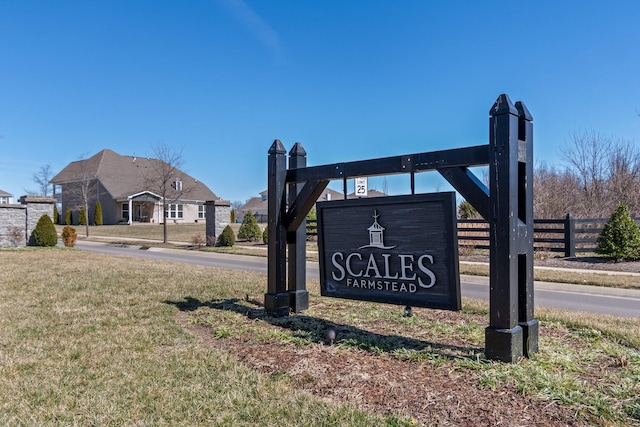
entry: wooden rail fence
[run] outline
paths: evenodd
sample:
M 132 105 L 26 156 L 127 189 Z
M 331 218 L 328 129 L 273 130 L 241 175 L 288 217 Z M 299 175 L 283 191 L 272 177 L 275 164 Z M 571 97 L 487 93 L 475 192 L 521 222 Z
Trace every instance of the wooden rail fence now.
M 559 219 L 534 219 L 534 250 L 550 252 L 563 252 L 565 257 L 575 257 L 577 253 L 594 252 L 597 247 L 597 240 L 604 226 L 610 218 L 575 219 L 571 214 L 567 214 L 565 218 Z M 478 249 L 489 249 L 489 225 L 484 219 L 458 219 L 458 238 L 459 246 Z M 316 220 L 307 220 L 307 236 L 317 236 L 317 225 Z M 640 224 L 640 218 L 633 219 Z

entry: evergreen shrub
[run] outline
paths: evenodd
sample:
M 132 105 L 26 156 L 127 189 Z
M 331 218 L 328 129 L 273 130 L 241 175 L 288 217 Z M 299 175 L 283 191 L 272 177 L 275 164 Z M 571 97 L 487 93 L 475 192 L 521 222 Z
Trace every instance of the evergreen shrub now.
M 56 246 L 58 238 L 56 230 L 54 225 L 50 217 L 46 214 L 41 216 L 36 225 L 32 234 L 33 241 L 36 246 L 41 246 L 45 247 L 50 246 Z
M 268 225 L 263 231 L 262 236 L 262 240 L 264 244 L 268 244 Z
M 78 222 L 79 225 L 86 225 L 86 220 L 87 220 L 85 208 L 83 207 L 81 207 L 79 211 Z
M 228 224 L 223 230 L 223 231 L 218 238 L 218 243 L 217 241 L 218 246 L 222 246 L 229 247 L 233 246 L 235 243 L 235 235 L 232 229 Z
M 68 206 L 65 211 L 65 224 L 67 225 L 71 225 L 72 221 L 72 213 L 70 208 Z
M 53 221 L 54 224 L 58 224 L 60 217 L 59 212 L 56 205 L 54 203 Z
M 458 214 L 459 218 L 464 219 L 476 219 L 480 218 L 480 216 L 475 208 L 467 201 L 463 201 L 458 207 Z
M 306 228 L 306 232 L 308 236 L 317 236 L 317 213 L 315 208 L 312 208 L 309 212 L 306 217 L 307 223 Z
M 101 206 L 101 204 L 98 200 L 95 205 L 94 216 L 94 225 L 99 226 L 103 225 L 103 214 Z
M 596 253 L 601 254 L 614 259 L 617 261 L 624 260 L 635 260 L 640 259 L 640 228 L 636 222 L 631 218 L 628 207 L 624 204 L 620 202 L 611 217 L 604 227 L 598 239 Z
M 259 241 L 262 237 L 262 232 L 254 216 L 251 212 L 247 212 L 244 217 L 243 221 L 238 233 L 237 238 L 240 240 L 255 241 Z

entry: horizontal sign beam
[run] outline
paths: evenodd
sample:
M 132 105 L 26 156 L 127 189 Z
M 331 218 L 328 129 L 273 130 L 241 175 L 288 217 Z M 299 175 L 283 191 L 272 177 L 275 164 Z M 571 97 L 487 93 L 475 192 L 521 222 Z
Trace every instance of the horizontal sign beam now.
M 489 161 L 489 145 L 484 145 L 456 149 L 421 153 L 358 161 L 338 163 L 297 169 L 291 169 L 287 170 L 286 182 L 291 183 L 329 179 L 329 180 L 360 177 L 430 171 L 442 168 L 455 167 L 469 167 L 487 165 Z

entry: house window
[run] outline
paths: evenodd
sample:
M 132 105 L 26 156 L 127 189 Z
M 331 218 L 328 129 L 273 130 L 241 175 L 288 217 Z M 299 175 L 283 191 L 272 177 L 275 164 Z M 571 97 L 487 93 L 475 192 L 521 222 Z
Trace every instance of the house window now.
M 201 219 L 205 219 L 206 217 L 206 206 L 204 205 L 198 205 L 198 218 Z
M 167 208 L 167 212 L 166 217 L 174 219 L 179 219 L 183 218 L 183 205 L 181 204 L 169 204 Z
M 122 219 L 124 219 L 128 220 L 129 218 L 129 204 L 127 203 L 122 203 Z
M 0 196 L 0 204 L 9 204 L 9 200 L 8 196 Z

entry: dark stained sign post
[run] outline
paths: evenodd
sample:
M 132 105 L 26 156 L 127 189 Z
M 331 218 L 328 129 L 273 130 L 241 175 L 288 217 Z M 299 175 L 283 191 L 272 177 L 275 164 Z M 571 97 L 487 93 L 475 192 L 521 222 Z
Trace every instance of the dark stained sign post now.
M 459 310 L 461 306 L 458 265 L 458 253 L 455 208 L 455 192 L 323 202 L 317 204 L 321 291 L 323 296 L 353 299 L 420 307 Z
M 490 248 L 489 325 L 485 330 L 485 355 L 488 359 L 512 362 L 538 352 L 538 321 L 534 318 L 533 283 L 533 135 L 532 117 L 523 102 L 512 103 L 507 95 L 501 94 L 489 111 L 489 143 L 484 145 L 382 158 L 306 167 L 306 151 L 297 142 L 289 153 L 289 164 L 287 168 L 287 152 L 279 140 L 274 141 L 268 153 L 268 277 L 265 310 L 272 315 L 281 316 L 308 309 L 309 296 L 306 286 L 306 235 L 305 218 L 331 180 L 342 180 L 345 194 L 348 179 L 383 175 L 410 174 L 411 195 L 358 201 L 330 202 L 320 205 L 322 278 L 323 295 L 428 307 L 459 309 L 460 300 L 455 220 L 455 203 L 451 194 L 416 195 L 414 174 L 436 170 L 474 207 L 490 226 Z M 489 166 L 489 188 L 476 177 L 470 167 Z

